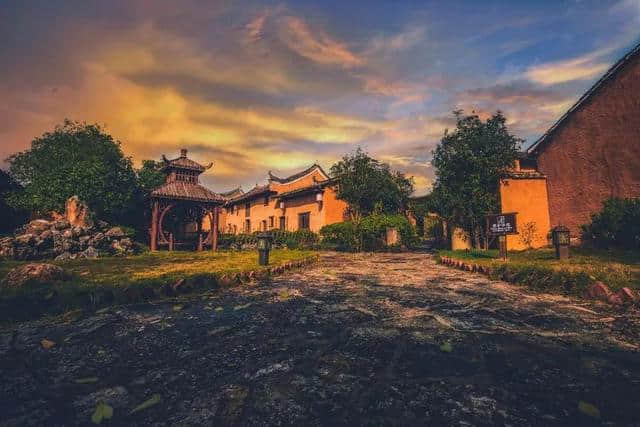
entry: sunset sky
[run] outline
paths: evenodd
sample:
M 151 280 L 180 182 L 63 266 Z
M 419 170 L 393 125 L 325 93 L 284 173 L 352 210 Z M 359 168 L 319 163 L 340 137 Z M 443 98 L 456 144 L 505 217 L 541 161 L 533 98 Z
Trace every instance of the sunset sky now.
M 485 115 L 499 108 L 506 114 L 511 131 L 531 144 L 622 55 L 640 40 L 640 0 L 604 1 L 378 1 L 147 1 L 4 1 L 0 2 L 0 159 L 29 147 L 31 140 L 67 119 L 102 123 L 135 161 L 177 156 L 181 147 L 188 148 L 192 158 L 203 163 L 215 162 L 202 180 L 216 192 L 242 185 L 245 190 L 266 179 L 267 170 L 284 176 L 317 162 L 326 167 L 358 146 L 414 177 L 418 195 L 427 191 L 432 180 L 431 152 L 447 127 L 452 128 L 452 110 L 463 109 Z

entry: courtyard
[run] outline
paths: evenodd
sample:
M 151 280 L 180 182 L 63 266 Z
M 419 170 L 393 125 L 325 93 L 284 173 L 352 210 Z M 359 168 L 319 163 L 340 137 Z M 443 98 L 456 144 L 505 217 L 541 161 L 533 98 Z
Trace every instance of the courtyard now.
M 472 273 L 448 269 L 426 254 L 322 254 L 319 263 L 260 282 L 176 299 L 107 308 L 90 315 L 54 322 L 42 320 L 18 324 L 0 333 L 0 425 L 87 425 L 99 406 L 107 404 L 113 413 L 99 421 L 106 425 L 538 425 L 639 425 L 638 400 L 640 393 L 640 313 L 633 309 L 624 311 L 568 297 L 538 293 Z

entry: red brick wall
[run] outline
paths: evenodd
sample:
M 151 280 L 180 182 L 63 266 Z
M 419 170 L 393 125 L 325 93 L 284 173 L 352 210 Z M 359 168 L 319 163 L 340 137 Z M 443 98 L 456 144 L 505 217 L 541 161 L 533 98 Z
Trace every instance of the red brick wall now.
M 579 226 L 589 222 L 591 214 L 601 209 L 602 202 L 609 197 L 640 197 L 640 54 L 628 63 L 593 96 L 571 115 L 540 150 L 538 157 L 538 168 L 547 178 L 551 226 L 563 224 L 569 227 L 574 235 L 579 236 Z

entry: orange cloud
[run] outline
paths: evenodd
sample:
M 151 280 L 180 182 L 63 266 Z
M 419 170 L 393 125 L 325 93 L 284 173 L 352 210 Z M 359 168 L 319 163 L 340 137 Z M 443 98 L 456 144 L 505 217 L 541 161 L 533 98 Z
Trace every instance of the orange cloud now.
M 608 62 L 604 62 L 599 59 L 613 50 L 610 48 L 596 51 L 592 53 L 568 60 L 560 61 L 537 65 L 529 68 L 525 73 L 525 77 L 534 82 L 545 86 L 574 81 L 591 79 L 603 74 L 610 66 Z
M 352 68 L 363 64 L 364 60 L 353 52 L 351 52 L 346 44 L 333 39 L 327 34 L 320 30 L 313 32 L 303 20 L 299 18 L 291 16 L 283 17 L 280 34 L 281 40 L 292 50 L 300 55 L 317 63 L 331 65 L 339 65 L 345 68 Z

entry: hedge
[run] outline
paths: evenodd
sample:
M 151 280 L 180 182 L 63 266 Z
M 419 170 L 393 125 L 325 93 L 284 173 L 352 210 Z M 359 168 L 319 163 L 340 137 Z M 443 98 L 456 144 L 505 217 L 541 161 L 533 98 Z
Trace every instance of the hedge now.
M 363 218 L 360 222 L 347 221 L 324 226 L 320 231 L 323 247 L 340 251 L 356 252 L 361 251 L 375 251 L 394 248 L 388 248 L 385 244 L 385 236 L 387 228 L 393 228 L 397 229 L 400 236 L 400 245 L 409 248 L 414 247 L 418 240 L 414 227 L 410 224 L 405 216 L 397 215 L 374 214 Z

